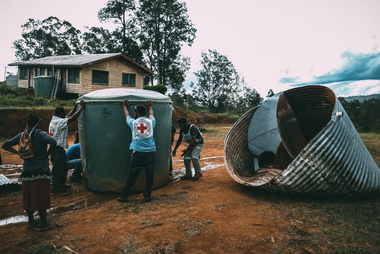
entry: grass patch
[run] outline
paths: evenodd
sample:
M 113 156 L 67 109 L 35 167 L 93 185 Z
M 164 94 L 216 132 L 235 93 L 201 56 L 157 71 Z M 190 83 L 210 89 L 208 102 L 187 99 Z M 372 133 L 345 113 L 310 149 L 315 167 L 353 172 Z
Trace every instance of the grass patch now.
M 375 161 L 380 168 L 380 133 L 360 133 L 360 137 L 361 137 L 365 145 Z
M 219 124 L 217 125 L 203 125 L 199 127 L 200 131 L 201 131 L 203 136 L 205 140 L 205 142 L 210 141 L 217 141 L 224 140 L 232 125 L 230 124 Z
M 286 243 L 279 246 L 274 253 L 283 253 L 283 252 L 298 253 L 380 253 L 379 241 L 380 239 L 380 201 L 378 196 L 362 197 L 328 198 L 330 199 L 299 197 L 292 198 L 277 196 L 281 199 L 275 201 L 270 205 L 277 210 L 281 210 L 282 216 L 288 219 L 292 222 L 290 227 L 286 231 L 285 235 Z

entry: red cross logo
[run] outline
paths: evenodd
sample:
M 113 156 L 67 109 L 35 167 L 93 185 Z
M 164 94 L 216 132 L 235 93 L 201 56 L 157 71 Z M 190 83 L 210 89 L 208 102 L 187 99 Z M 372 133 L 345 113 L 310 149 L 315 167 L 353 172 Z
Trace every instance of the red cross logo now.
M 136 129 L 141 131 L 139 132 L 143 134 L 145 130 L 149 129 L 142 123 L 141 122 L 140 126 L 136 127 L 138 128 Z

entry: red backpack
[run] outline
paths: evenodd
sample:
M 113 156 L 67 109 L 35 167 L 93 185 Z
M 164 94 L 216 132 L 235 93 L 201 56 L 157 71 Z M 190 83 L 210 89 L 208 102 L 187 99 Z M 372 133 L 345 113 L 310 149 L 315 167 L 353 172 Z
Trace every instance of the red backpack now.
M 21 159 L 26 159 L 33 158 L 34 156 L 34 150 L 31 137 L 34 130 L 36 128 L 40 121 L 32 128 L 32 129 L 27 137 L 25 134 L 28 127 L 29 126 L 26 127 L 21 136 L 19 143 L 18 153 Z

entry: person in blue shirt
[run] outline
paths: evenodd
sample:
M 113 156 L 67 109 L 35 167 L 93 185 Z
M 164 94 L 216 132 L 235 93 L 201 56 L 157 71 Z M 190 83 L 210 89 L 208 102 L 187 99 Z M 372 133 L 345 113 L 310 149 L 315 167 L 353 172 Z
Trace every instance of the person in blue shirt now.
M 67 161 L 68 169 L 74 169 L 70 179 L 71 182 L 76 183 L 82 182 L 82 175 L 81 177 L 82 170 L 82 166 L 80 152 L 80 145 L 81 144 L 77 143 L 73 145 L 66 151 L 66 157 Z
M 153 135 L 153 131 L 155 127 L 156 121 L 153 115 L 152 100 L 148 100 L 146 104 L 149 109 L 149 117 L 146 117 L 146 108 L 142 105 L 136 105 L 134 113 L 134 118 L 130 116 L 129 112 L 127 107 L 132 104 L 126 99 L 123 102 L 123 108 L 127 124 L 131 128 L 132 134 L 132 141 L 130 145 L 130 150 L 132 150 L 132 155 L 130 167 L 130 172 L 123 189 L 121 195 L 118 199 L 119 202 L 127 202 L 139 173 L 142 167 L 145 167 L 146 179 L 146 188 L 143 194 L 144 198 L 143 202 L 149 202 L 152 200 L 151 195 L 154 176 L 154 169 L 156 157 L 155 153 L 156 151 L 156 147 Z

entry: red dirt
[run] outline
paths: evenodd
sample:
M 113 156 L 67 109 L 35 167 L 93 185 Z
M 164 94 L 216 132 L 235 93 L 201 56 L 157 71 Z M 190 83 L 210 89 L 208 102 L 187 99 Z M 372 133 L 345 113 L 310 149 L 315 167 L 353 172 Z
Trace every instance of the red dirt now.
M 59 207 L 50 211 L 48 217 L 49 221 L 62 224 L 61 228 L 41 233 L 36 229 L 26 229 L 26 222 L 0 226 L 0 253 L 50 253 L 55 252 L 70 253 L 270 253 L 286 241 L 286 231 L 293 222 L 288 217 L 284 217 L 279 209 L 274 209 L 266 194 L 238 184 L 232 179 L 223 165 L 215 169 L 204 171 L 203 176 L 198 181 L 182 180 L 153 191 L 153 200 L 149 203 L 142 203 L 142 193 L 131 195 L 129 203 L 117 203 L 117 195 L 95 193 L 85 189 L 82 184 L 74 183 L 68 193 L 52 194 L 51 207 Z M 21 190 L 0 192 L 0 220 L 19 215 L 26 215 L 22 208 Z M 224 140 L 209 141 L 205 132 L 205 146 L 201 154 L 201 168 L 211 164 L 223 164 L 223 148 Z M 1 150 L 3 164 L 19 164 L 23 162 L 17 155 Z M 183 167 L 182 159 L 178 154 L 173 163 L 174 169 Z M 88 207 L 84 209 L 80 204 L 69 206 L 71 202 L 86 199 Z M 203 120 L 199 117 L 189 114 L 185 116 L 191 121 L 198 122 Z M 226 126 L 214 126 L 217 131 L 229 129 L 232 125 Z M 173 115 L 173 122 L 182 116 L 177 109 Z M 69 135 L 69 145 L 73 144 L 73 134 Z M 6 138 L 0 138 L 0 144 L 4 142 Z M 0 168 L 0 173 L 8 173 Z M 206 159 L 214 156 L 218 158 Z

